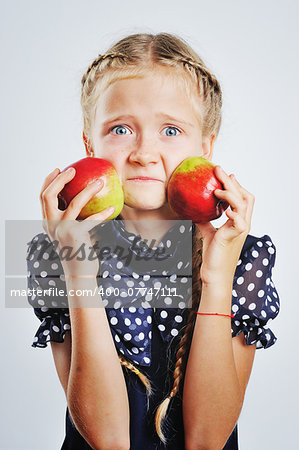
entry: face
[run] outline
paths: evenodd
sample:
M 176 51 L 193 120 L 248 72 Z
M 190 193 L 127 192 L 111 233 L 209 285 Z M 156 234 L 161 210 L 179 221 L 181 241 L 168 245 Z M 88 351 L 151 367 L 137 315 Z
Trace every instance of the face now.
M 103 158 L 109 161 L 114 165 L 123 187 L 126 205 L 132 208 L 144 210 L 156 210 L 167 206 L 167 199 L 166 195 L 168 181 L 173 171 L 184 159 L 194 156 L 201 156 L 211 160 L 213 139 L 207 138 L 203 139 L 199 120 L 192 106 L 184 87 L 168 76 L 166 71 L 161 70 L 140 78 L 120 80 L 113 83 L 101 94 L 97 103 L 95 118 L 91 130 L 91 140 L 95 157 Z

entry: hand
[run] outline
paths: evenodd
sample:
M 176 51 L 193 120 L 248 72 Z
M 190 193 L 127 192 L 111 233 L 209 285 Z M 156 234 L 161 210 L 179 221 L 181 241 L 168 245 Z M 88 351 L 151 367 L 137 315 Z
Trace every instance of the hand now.
M 81 221 L 76 220 L 81 210 L 85 205 L 103 186 L 103 181 L 101 184 L 95 183 L 88 184 L 80 193 L 76 195 L 64 211 L 58 210 L 58 195 L 66 184 L 75 176 L 75 170 L 73 167 L 72 170 L 60 173 L 57 168 L 45 178 L 40 194 L 40 198 L 43 218 L 43 228 L 52 241 L 58 241 L 57 249 L 59 253 L 64 247 L 71 247 L 73 256 L 83 243 L 86 255 L 83 261 L 79 261 L 75 256 L 68 261 L 64 259 L 61 262 L 64 269 L 65 275 L 97 275 L 99 266 L 98 257 L 91 261 L 87 259 L 88 254 L 92 245 L 89 233 L 90 230 L 113 214 L 114 209 L 108 208 L 99 213 L 92 215 Z
M 203 241 L 203 255 L 200 275 L 203 282 L 209 284 L 217 282 L 224 283 L 228 280 L 232 282 L 240 254 L 247 236 L 251 227 L 251 221 L 255 197 L 240 185 L 233 174 L 229 175 L 219 166 L 215 166 L 215 174 L 218 179 L 224 186 L 224 190 L 217 189 L 213 192 L 217 198 L 225 200 L 229 203 L 230 207 L 224 212 L 229 219 L 217 231 L 210 222 L 202 224 L 196 223 L 202 235 Z

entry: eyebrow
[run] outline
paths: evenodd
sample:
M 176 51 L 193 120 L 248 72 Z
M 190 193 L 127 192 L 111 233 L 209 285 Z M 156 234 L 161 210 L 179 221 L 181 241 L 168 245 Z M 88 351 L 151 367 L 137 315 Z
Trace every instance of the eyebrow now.
M 171 121 L 179 123 L 185 125 L 189 125 L 190 127 L 194 127 L 194 124 L 190 123 L 171 116 L 167 114 L 161 113 L 159 114 L 155 114 L 155 116 L 159 118 L 159 117 L 167 119 Z M 118 121 L 127 119 L 131 119 L 134 120 L 135 118 L 135 116 L 130 114 L 124 114 L 126 115 L 121 115 L 114 118 L 113 117 L 107 120 L 103 123 L 103 126 L 105 126 L 109 124 L 110 123 Z

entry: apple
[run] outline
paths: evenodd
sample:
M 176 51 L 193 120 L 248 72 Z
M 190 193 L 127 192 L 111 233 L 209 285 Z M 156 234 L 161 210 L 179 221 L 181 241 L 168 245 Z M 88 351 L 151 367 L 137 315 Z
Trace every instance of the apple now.
M 215 165 L 203 157 L 191 157 L 182 161 L 176 168 L 171 175 L 167 188 L 167 197 L 170 208 L 181 220 L 191 220 L 197 223 L 204 223 L 219 218 L 229 205 L 227 202 L 216 197 L 213 193 L 215 189 L 224 189 L 223 185 L 216 177 L 214 173 Z
M 117 173 L 113 165 L 108 161 L 104 159 L 93 157 L 86 157 L 66 167 L 62 172 L 65 172 L 68 168 L 72 167 L 76 169 L 75 175 L 64 187 L 58 195 L 59 203 L 59 209 L 65 210 L 75 196 L 86 187 L 88 183 L 100 178 L 104 183 L 102 189 L 89 200 L 80 212 L 78 219 L 84 219 L 90 215 L 98 213 L 111 206 L 115 206 L 115 210 L 111 216 L 109 216 L 109 220 L 117 217 L 123 208 L 124 204 L 124 193 Z

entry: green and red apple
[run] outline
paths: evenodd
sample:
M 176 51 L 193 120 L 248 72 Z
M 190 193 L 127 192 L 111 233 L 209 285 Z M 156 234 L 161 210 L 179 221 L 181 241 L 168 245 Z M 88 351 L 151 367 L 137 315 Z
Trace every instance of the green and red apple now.
M 66 167 L 63 172 L 72 167 L 76 169 L 75 176 L 65 185 L 63 189 L 58 195 L 60 209 L 66 209 L 73 198 L 91 182 L 100 179 L 104 182 L 102 189 L 89 200 L 80 212 L 78 219 L 84 219 L 89 216 L 98 213 L 111 206 L 114 206 L 115 210 L 109 219 L 113 219 L 119 215 L 124 205 L 124 193 L 117 173 L 113 165 L 105 159 L 93 157 L 86 157 Z
M 191 220 L 197 223 L 204 223 L 219 218 L 229 205 L 227 202 L 216 197 L 214 193 L 215 189 L 223 189 L 223 185 L 216 177 L 214 171 L 215 165 L 208 160 L 202 157 L 191 157 L 182 161 L 173 172 L 170 178 L 167 188 L 167 194 L 168 202 L 172 211 L 182 220 Z

